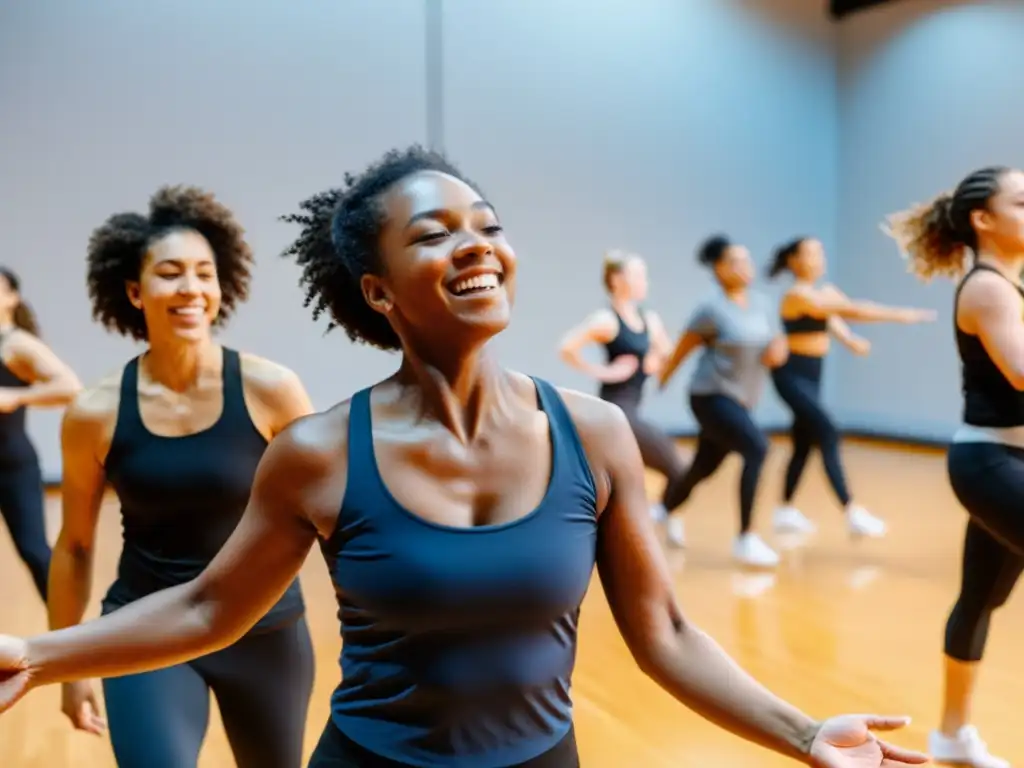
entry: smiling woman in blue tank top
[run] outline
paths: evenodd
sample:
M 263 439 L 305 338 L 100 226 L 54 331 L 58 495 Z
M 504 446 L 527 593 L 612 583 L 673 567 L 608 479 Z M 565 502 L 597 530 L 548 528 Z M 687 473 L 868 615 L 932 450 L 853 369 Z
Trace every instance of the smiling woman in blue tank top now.
M 839 434 L 819 400 L 824 358 L 829 351 L 830 333 L 857 355 L 866 355 L 870 348 L 869 342 L 853 334 L 845 321 L 915 323 L 933 320 L 936 313 L 917 309 L 887 307 L 873 302 L 852 300 L 832 284 L 819 284 L 825 273 L 826 265 L 824 249 L 820 241 L 803 236 L 781 246 L 776 251 L 768 272 L 769 278 L 775 278 L 788 270 L 795 279 L 781 300 L 780 313 L 789 348 L 789 354 L 785 364 L 772 370 L 772 379 L 779 396 L 791 410 L 794 419 L 791 430 L 792 452 L 786 469 L 782 505 L 775 510 L 774 525 L 779 532 L 812 533 L 816 526 L 793 505 L 793 499 L 812 447 L 819 447 L 826 474 L 834 492 L 844 509 L 849 532 L 855 536 L 881 537 L 887 531 L 884 522 L 853 501 L 839 454 Z
M 79 395 L 63 423 L 63 526 L 54 550 L 49 605 L 52 628 L 66 627 L 82 621 L 90 591 L 94 536 L 105 484 L 112 485 L 120 503 L 125 538 L 116 577 L 102 603 L 104 614 L 115 614 L 152 593 L 190 581 L 203 571 L 233 532 L 247 504 L 256 468 L 271 438 L 312 407 L 296 375 L 273 362 L 216 345 L 211 335 L 247 297 L 252 257 L 240 227 L 229 210 L 201 189 L 176 187 L 159 190 L 151 200 L 149 214 L 115 214 L 91 235 L 88 256 L 88 284 L 95 316 L 106 328 L 147 344 L 145 352 Z M 160 671 L 129 675 L 96 673 L 102 677 L 113 752 L 119 768 L 187 768 L 195 766 L 208 724 L 210 693 L 216 697 L 224 727 L 239 768 L 296 768 L 301 762 L 306 710 L 313 679 L 312 648 L 298 582 L 290 579 L 274 604 L 265 606 L 246 635 L 221 651 Z M 99 733 L 104 727 L 90 683 L 81 680 L 64 686 L 63 709 L 76 728 Z M 246 558 L 246 569 L 259 569 L 259 554 Z
M 879 768 L 924 760 L 876 741 L 869 726 L 897 727 L 902 719 L 847 716 L 818 723 L 760 687 L 684 616 L 673 594 L 671 578 L 647 511 L 642 460 L 626 419 L 617 407 L 501 367 L 486 346 L 508 324 L 516 290 L 517 261 L 494 209 L 444 158 L 418 148 L 389 154 L 346 186 L 305 200 L 301 236 L 289 251 L 299 262 L 315 315 L 327 311 L 352 339 L 403 354 L 396 373 L 329 410 L 297 422 L 273 442 L 260 466 L 246 518 L 213 563 L 194 581 L 150 596 L 90 624 L 24 640 L 0 637 L 0 710 L 32 685 L 98 674 L 122 674 L 166 665 L 218 649 L 238 638 L 284 591 L 318 540 L 337 590 L 343 634 L 342 681 L 332 699 L 331 716 L 309 765 L 319 768 L 511 768 L 572 768 L 578 765 L 570 696 L 580 607 L 596 564 L 622 634 L 641 667 L 679 700 L 734 732 L 805 763 L 830 768 Z

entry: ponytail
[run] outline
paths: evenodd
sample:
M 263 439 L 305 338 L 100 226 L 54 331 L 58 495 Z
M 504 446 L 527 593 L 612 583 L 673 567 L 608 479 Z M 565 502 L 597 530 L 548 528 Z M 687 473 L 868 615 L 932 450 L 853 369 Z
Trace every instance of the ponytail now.
M 973 245 L 976 241 L 972 229 L 967 237 L 954 225 L 954 195 L 945 192 L 929 204 L 915 206 L 907 210 L 889 216 L 884 230 L 896 241 L 908 263 L 908 270 L 926 282 L 936 276 L 947 276 L 954 279 L 958 277 L 967 269 Z
M 926 282 L 937 275 L 956 278 L 965 272 L 973 255 L 978 250 L 978 237 L 971 218 L 973 211 L 986 209 L 991 198 L 998 193 L 1003 175 L 1010 169 L 1002 166 L 990 166 L 973 172 L 963 179 L 952 193 L 943 193 L 928 204 L 914 206 L 907 210 L 889 216 L 882 230 L 896 241 L 908 263 L 908 270 Z
M 775 251 L 767 272 L 768 279 L 775 279 L 783 272 L 789 269 L 789 259 L 797 254 L 805 239 L 804 237 L 800 237 L 778 247 Z

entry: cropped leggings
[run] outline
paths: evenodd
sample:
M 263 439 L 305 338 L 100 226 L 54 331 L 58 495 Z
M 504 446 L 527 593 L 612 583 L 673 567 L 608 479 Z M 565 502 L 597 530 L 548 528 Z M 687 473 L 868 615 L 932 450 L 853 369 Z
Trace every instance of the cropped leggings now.
M 807 460 L 814 446 L 819 448 L 827 477 L 836 496 L 843 506 L 849 505 L 851 499 L 839 453 L 840 438 L 838 432 L 820 402 L 820 390 L 823 362 L 823 358 L 803 355 L 790 355 L 786 363 L 772 371 L 773 383 L 780 397 L 790 409 L 794 418 L 791 430 L 792 452 L 785 475 L 784 500 L 788 503 L 792 501 L 805 468 Z
M 958 598 L 948 618 L 945 635 L 945 653 L 951 658 L 967 662 L 980 661 L 984 651 L 992 613 L 1007 601 L 1024 568 L 1024 449 L 989 443 L 953 443 L 947 457 L 948 474 L 955 495 L 969 514 L 963 551 L 961 587 Z
M 47 598 L 47 585 L 51 554 L 51 549 L 46 537 L 45 528 L 43 483 L 40 467 L 37 461 L 33 460 L 11 466 L 0 467 L 0 509 L 18 554 L 29 570 L 37 591 L 45 602 Z
M 195 768 L 208 725 L 211 693 L 216 697 L 225 730 L 238 768 L 300 768 L 304 733 L 314 674 L 313 650 L 305 618 L 278 628 L 246 635 L 231 646 L 195 660 L 169 668 L 103 680 L 103 689 L 110 736 L 118 768 Z
M 690 395 L 691 408 L 700 428 L 696 453 L 693 461 L 687 472 L 673 481 L 666 493 L 666 507 L 671 511 L 684 503 L 698 484 L 713 474 L 730 453 L 739 453 L 743 460 L 739 490 L 740 512 L 740 533 L 747 533 L 751 527 L 754 504 L 763 466 L 769 447 L 768 439 L 754 423 L 747 408 L 732 398 L 722 395 Z
M 667 509 L 666 495 L 673 481 L 685 473 L 686 467 L 674 442 L 664 431 L 642 418 L 640 411 L 640 395 L 627 391 L 618 391 L 608 388 L 602 388 L 601 395 L 603 399 L 620 407 L 626 416 L 639 446 L 644 465 L 665 477 L 666 483 L 662 498 L 662 502 Z

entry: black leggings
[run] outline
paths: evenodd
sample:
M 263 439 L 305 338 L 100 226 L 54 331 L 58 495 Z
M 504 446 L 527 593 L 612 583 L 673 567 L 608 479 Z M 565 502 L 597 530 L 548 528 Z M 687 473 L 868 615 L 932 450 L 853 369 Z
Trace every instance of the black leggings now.
M 41 471 L 38 463 L 34 461 L 17 466 L 0 468 L 0 511 L 9 530 L 18 554 L 29 570 L 36 588 L 43 600 L 47 600 L 47 585 L 51 554 L 51 549 L 45 534 L 44 495 Z
M 666 433 L 641 417 L 639 409 L 639 396 L 629 392 L 617 393 L 613 391 L 609 392 L 602 390 L 602 398 L 620 407 L 626 416 L 639 446 L 644 465 L 665 477 L 666 483 L 662 498 L 663 504 L 668 507 L 666 499 L 668 491 L 673 481 L 685 473 L 686 467 L 674 442 Z
M 968 663 L 982 659 L 992 613 L 1006 602 L 1024 568 L 1024 449 L 988 443 L 954 443 L 948 451 L 947 468 L 953 491 L 970 516 L 966 531 L 963 554 L 961 591 L 946 624 L 945 651 L 949 657 Z
M 313 648 L 304 618 L 276 629 L 247 635 L 229 647 L 187 663 L 160 670 L 103 680 L 103 688 L 108 723 L 115 759 L 119 768 L 195 768 L 208 725 L 210 692 L 216 697 L 222 720 L 238 768 L 300 768 L 304 733 L 314 674 Z
M 320 740 L 308 764 L 308 768 L 411 768 L 408 764 L 396 762 L 382 757 L 363 748 L 343 734 L 332 721 L 328 721 Z M 506 768 L 579 768 L 579 760 L 574 732 L 571 728 L 569 733 L 551 749 L 537 757 Z
M 666 508 L 673 510 L 685 502 L 698 484 L 713 474 L 730 453 L 737 452 L 743 457 L 743 468 L 740 479 L 740 533 L 747 533 L 751 526 L 754 503 L 763 465 L 769 446 L 767 438 L 753 422 L 747 409 L 734 399 L 721 395 L 690 395 L 691 410 L 700 426 L 696 455 L 687 472 L 673 481 L 666 493 Z
M 820 450 L 825 470 L 835 495 L 844 507 L 850 503 L 850 497 L 839 453 L 840 438 L 837 430 L 820 403 L 820 392 L 823 358 L 801 355 L 790 355 L 786 364 L 772 371 L 773 382 L 779 395 L 792 411 L 794 419 L 791 429 L 792 452 L 785 476 L 784 499 L 787 503 L 792 501 L 811 451 L 816 445 Z

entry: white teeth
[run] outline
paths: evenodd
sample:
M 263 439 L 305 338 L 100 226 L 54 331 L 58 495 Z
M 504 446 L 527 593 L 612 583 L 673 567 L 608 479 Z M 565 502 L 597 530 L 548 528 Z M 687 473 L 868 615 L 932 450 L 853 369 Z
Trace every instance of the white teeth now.
M 185 307 L 175 308 L 171 310 L 172 314 L 191 316 L 200 316 L 204 311 L 202 307 L 191 306 Z
M 454 294 L 461 294 L 471 290 L 486 290 L 498 288 L 500 283 L 498 275 L 493 273 L 488 273 L 463 280 L 454 284 L 451 289 Z

